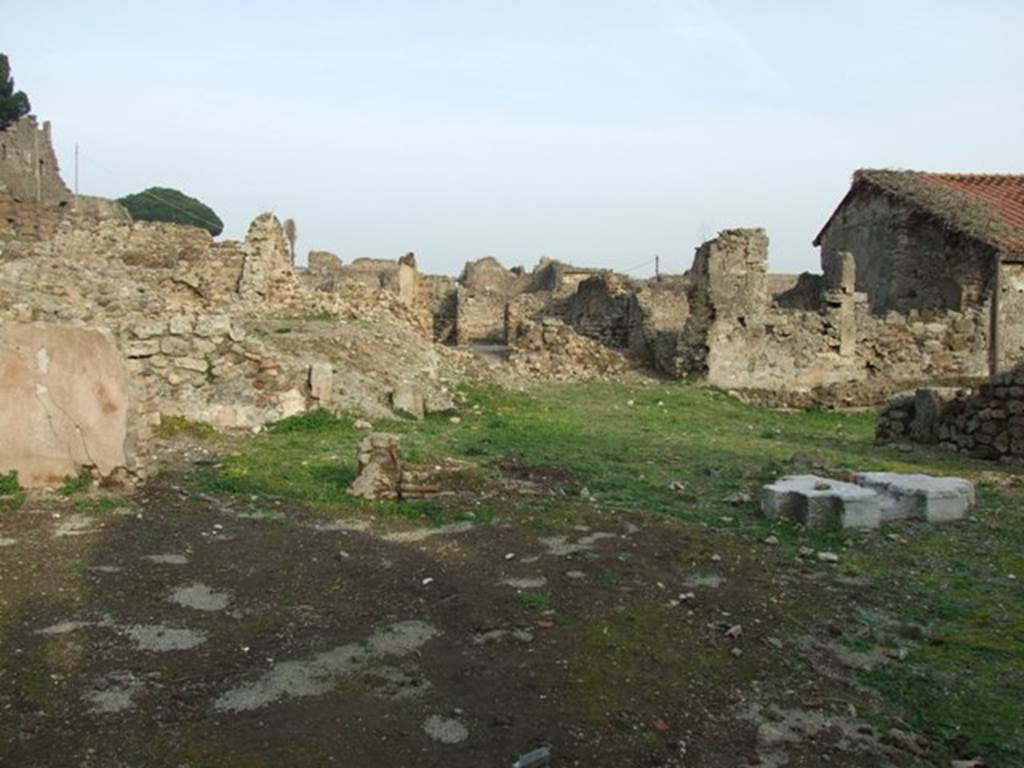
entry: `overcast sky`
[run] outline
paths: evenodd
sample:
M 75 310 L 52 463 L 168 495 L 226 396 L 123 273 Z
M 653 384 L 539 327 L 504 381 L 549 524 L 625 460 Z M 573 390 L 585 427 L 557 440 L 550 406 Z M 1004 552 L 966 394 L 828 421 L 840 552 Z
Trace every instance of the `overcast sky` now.
M 664 271 L 683 271 L 700 241 L 729 226 L 766 226 L 774 271 L 818 270 L 818 255 L 809 243 L 845 191 L 858 166 L 958 171 L 1024 172 L 1024 2 L 865 1 L 633 0 L 619 2 L 497 1 L 256 2 L 92 3 L 34 0 L 3 8 L 0 50 L 9 54 L 17 86 L 29 92 L 35 114 L 51 121 L 64 178 L 73 185 L 73 145 L 81 146 L 80 192 L 115 197 L 150 186 L 173 186 L 208 203 L 225 219 L 227 236 L 240 237 L 253 217 L 266 209 L 297 220 L 300 250 L 331 249 L 347 261 L 362 256 L 394 258 L 412 249 L 425 271 L 456 273 L 467 260 L 492 254 L 508 265 L 532 264 L 544 254 L 580 265 L 629 269 L 661 254 Z

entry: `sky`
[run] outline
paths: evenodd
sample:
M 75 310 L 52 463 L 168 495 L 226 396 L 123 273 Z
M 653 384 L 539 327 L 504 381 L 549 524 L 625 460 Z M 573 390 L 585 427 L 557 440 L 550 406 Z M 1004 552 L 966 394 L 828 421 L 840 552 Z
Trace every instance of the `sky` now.
M 208 203 L 226 223 L 224 237 L 241 238 L 255 215 L 268 210 L 297 221 L 299 252 L 330 249 L 347 262 L 359 257 L 394 258 L 413 250 L 423 272 L 457 274 L 466 260 L 493 255 L 507 265 L 533 266 L 541 256 L 649 276 L 657 253 L 664 273 L 687 270 L 697 246 L 724 228 L 760 226 L 768 230 L 772 272 L 819 271 L 818 254 L 810 242 L 848 188 L 853 170 L 870 167 L 1024 173 L 1024 3 L 1017 1 L 801 0 L 460 1 L 264 2 L 87 3 L 34 0 L 4 7 L 0 44 L 39 118 L 50 121 L 63 176 L 74 186 L 74 145 L 80 147 L 79 192 L 115 198 L 151 186 L 175 187 Z

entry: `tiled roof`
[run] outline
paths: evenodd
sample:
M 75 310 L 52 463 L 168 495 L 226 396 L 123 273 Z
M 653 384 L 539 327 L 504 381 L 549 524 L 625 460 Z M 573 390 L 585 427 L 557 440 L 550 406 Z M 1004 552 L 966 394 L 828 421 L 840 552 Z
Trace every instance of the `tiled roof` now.
M 934 217 L 949 229 L 964 233 L 1007 254 L 1024 255 L 1024 175 L 931 173 L 913 171 L 859 170 L 854 175 L 851 190 L 837 208 L 836 213 L 856 190 L 866 184 L 879 188 L 911 204 Z M 824 232 L 837 213 L 833 214 L 813 243 L 818 245 Z

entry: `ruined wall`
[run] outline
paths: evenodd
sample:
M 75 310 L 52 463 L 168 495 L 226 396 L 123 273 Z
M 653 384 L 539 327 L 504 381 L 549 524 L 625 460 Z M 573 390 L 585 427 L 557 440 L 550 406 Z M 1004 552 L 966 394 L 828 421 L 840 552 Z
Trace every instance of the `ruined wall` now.
M 565 304 L 564 320 L 579 333 L 611 347 L 624 348 L 629 347 L 629 309 L 634 292 L 633 287 L 629 282 L 609 272 L 589 277 L 579 282 L 575 291 Z
M 1024 361 L 1024 263 L 1006 260 L 998 265 L 997 289 L 995 293 L 995 331 L 996 343 L 992 352 L 993 370 L 1002 370 Z
M 932 218 L 903 202 L 868 185 L 864 185 L 851 195 L 821 235 L 822 266 L 827 287 L 834 286 L 841 252 L 851 252 L 856 260 L 856 290 L 869 296 L 871 311 L 878 315 L 890 311 L 907 312 L 911 310 L 960 310 L 984 302 L 991 292 L 994 275 L 994 250 L 965 236 L 946 230 Z
M 141 440 L 168 414 L 224 426 L 253 427 L 322 403 L 310 382 L 310 366 L 334 368 L 331 402 L 341 406 L 386 416 L 391 391 L 415 383 L 429 407 L 443 408 L 451 400 L 440 383 L 437 354 L 418 332 L 418 316 L 393 293 L 379 293 L 367 297 L 313 290 L 296 281 L 278 219 L 267 213 L 254 220 L 245 241 L 214 243 L 204 230 L 173 224 L 65 217 L 52 240 L 0 242 L 0 324 L 35 322 L 104 328 L 128 362 L 133 413 Z M 324 375 L 318 376 L 318 392 L 325 392 Z
M 338 273 L 343 279 L 363 285 L 367 289 L 373 291 L 386 291 L 398 293 L 398 274 L 400 266 L 398 262 L 394 260 L 359 258 L 350 264 L 338 267 Z
M 454 338 L 457 344 L 477 343 L 498 344 L 505 343 L 505 330 L 506 324 L 505 313 L 508 297 L 494 292 L 474 292 L 461 286 L 455 292 L 455 306 L 456 310 Z
M 711 380 L 720 378 L 717 372 L 722 362 L 728 362 L 735 352 L 732 348 L 736 336 L 744 336 L 749 318 L 766 310 L 768 302 L 766 274 L 768 241 L 766 233 L 760 229 L 736 229 L 723 231 L 718 237 L 701 245 L 697 250 L 691 270 L 688 301 L 690 312 L 680 334 L 677 358 L 674 362 L 672 373 L 687 376 L 706 376 Z
M 976 380 L 986 374 L 988 347 L 988 306 L 970 306 L 962 310 L 912 310 L 904 314 L 892 312 L 880 316 L 872 312 L 866 295 L 856 289 L 856 264 L 851 254 L 836 254 L 830 279 L 832 287 L 822 291 L 814 303 L 806 295 L 798 304 L 817 305 L 817 309 L 793 309 L 769 298 L 766 277 L 768 237 L 760 230 L 729 230 L 697 251 L 690 289 L 690 315 L 680 336 L 674 360 L 678 374 L 705 377 L 710 383 L 729 389 L 775 392 L 770 401 L 782 405 L 790 397 L 795 404 L 810 394 L 830 388 L 841 402 L 875 402 L 897 388 L 928 381 L 959 383 Z
M 769 290 L 774 304 L 782 309 L 793 309 L 809 311 L 816 311 L 821 308 L 821 303 L 825 285 L 823 275 L 804 272 L 797 276 L 794 283 L 790 284 L 786 281 L 772 281 L 773 275 L 769 274 Z
M 455 344 L 457 316 L 457 280 L 453 277 L 434 275 L 421 275 L 420 284 L 421 300 L 428 318 L 432 341 L 442 344 Z
M 342 273 L 343 261 L 336 255 L 330 251 L 310 250 L 307 256 L 307 264 L 305 268 L 297 267 L 296 274 L 299 280 L 310 289 L 328 292 L 338 289 Z
M 117 201 L 102 197 L 85 195 L 78 195 L 73 197 L 68 213 L 80 219 L 111 220 L 129 224 L 133 220 L 125 207 Z
M 52 146 L 50 125 L 47 121 L 40 129 L 34 117 L 28 116 L 0 131 L 0 230 L 14 231 L 22 239 L 44 239 L 52 234 L 62 217 L 66 206 L 71 202 L 72 196 L 60 176 L 57 160 Z
M 479 343 L 504 344 L 506 337 L 506 304 L 516 296 L 531 289 L 532 277 L 519 270 L 508 270 L 492 257 L 487 257 L 466 264 L 452 299 L 454 311 L 454 328 L 449 338 L 456 344 Z
M 475 261 L 467 262 L 459 279 L 460 285 L 469 292 L 476 293 L 483 293 L 487 292 L 506 296 L 510 296 L 523 291 L 527 286 L 530 280 L 524 278 L 523 272 L 506 269 L 497 259 L 491 257 L 485 257 Z
M 639 363 L 665 373 L 675 375 L 681 331 L 690 315 L 688 295 L 689 276 L 672 275 L 636 282 L 635 292 L 628 303 L 626 321 L 628 330 L 627 345 L 630 353 Z
M 530 327 L 540 322 L 542 318 L 548 314 L 546 311 L 551 301 L 551 295 L 546 292 L 534 292 L 520 294 L 511 298 L 505 306 L 505 321 L 504 325 L 505 333 L 504 343 L 513 344 L 522 336 L 527 333 Z

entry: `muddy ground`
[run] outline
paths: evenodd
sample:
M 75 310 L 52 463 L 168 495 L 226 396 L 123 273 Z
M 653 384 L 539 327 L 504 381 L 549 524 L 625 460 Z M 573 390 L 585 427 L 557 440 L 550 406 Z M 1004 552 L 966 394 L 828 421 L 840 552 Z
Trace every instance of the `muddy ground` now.
M 935 764 L 931 745 L 899 720 L 885 720 L 874 692 L 855 681 L 856 671 L 901 661 L 898 641 L 859 636 L 861 615 L 895 616 L 868 580 L 847 578 L 815 553 L 786 554 L 778 547 L 721 530 L 632 511 L 586 506 L 556 520 L 517 512 L 516 493 L 556 493 L 572 476 L 511 459 L 502 466 L 508 503 L 502 515 L 433 527 L 369 514 L 329 519 L 279 498 L 198 492 L 189 478 L 210 459 L 176 466 L 128 496 L 37 497 L 1 518 L 0 763 L 5 766 L 176 766 L 508 766 L 529 751 L 547 747 L 556 766 L 907 766 Z

